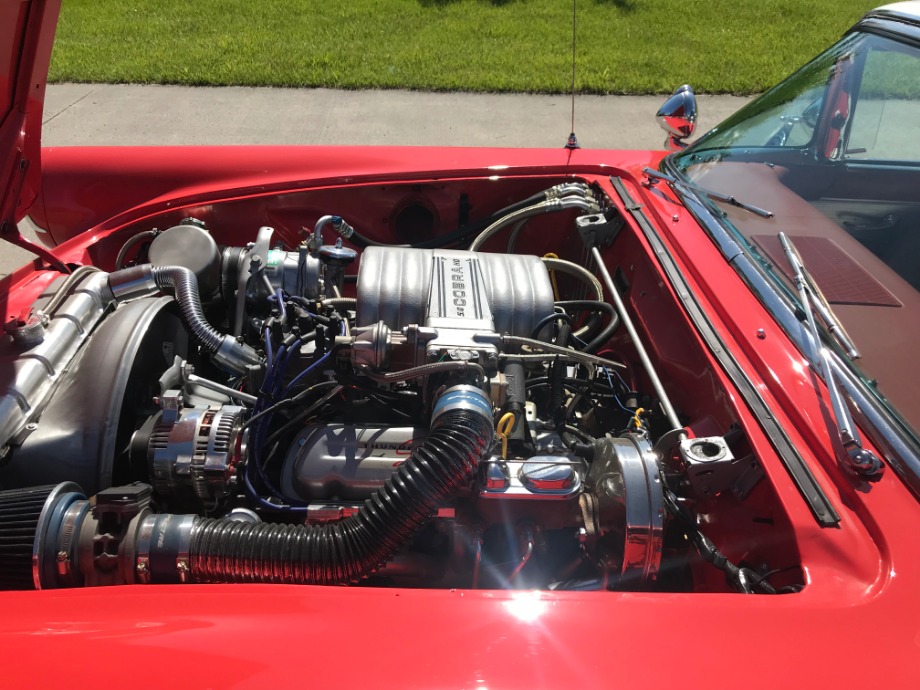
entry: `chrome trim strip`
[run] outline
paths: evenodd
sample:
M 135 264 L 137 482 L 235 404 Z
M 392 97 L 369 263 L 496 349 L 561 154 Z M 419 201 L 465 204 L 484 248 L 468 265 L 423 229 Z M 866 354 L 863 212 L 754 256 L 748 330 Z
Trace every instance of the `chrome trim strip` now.
M 874 34 L 900 42 L 920 46 L 920 26 L 916 17 L 901 14 L 888 10 L 880 12 L 875 11 L 868 14 L 849 30 L 845 33 L 861 32 Z
M 854 29 L 866 21 L 873 19 L 888 20 L 920 26 L 920 17 L 915 14 L 900 11 L 890 6 L 886 7 L 879 7 L 869 12 L 855 24 Z

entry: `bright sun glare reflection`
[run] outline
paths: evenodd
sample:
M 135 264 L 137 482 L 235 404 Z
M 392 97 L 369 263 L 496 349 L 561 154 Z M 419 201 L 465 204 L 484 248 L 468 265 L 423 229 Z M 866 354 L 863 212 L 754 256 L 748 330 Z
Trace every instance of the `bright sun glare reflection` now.
M 548 610 L 548 605 L 546 601 L 542 600 L 539 592 L 535 591 L 531 592 L 514 592 L 510 601 L 503 602 L 504 607 L 508 610 L 509 613 L 519 620 L 526 623 L 531 623 L 536 621 Z

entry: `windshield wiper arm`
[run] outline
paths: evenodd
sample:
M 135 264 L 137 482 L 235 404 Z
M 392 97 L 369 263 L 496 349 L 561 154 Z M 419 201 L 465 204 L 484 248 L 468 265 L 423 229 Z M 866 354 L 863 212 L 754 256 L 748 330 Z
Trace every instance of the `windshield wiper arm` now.
M 642 172 L 652 180 L 664 180 L 673 185 L 679 185 L 692 190 L 710 199 L 722 202 L 727 204 L 747 211 L 764 218 L 770 218 L 774 216 L 772 212 L 740 201 L 735 197 L 710 190 L 700 186 L 695 183 L 683 180 L 668 174 L 662 173 L 647 167 Z
M 816 298 L 812 306 L 815 311 L 826 325 L 828 331 L 835 339 L 852 361 L 861 358 L 861 354 L 856 347 L 854 342 L 847 333 L 838 317 L 834 313 L 827 300 L 804 265 L 804 263 L 795 248 L 791 247 L 797 256 L 799 265 L 811 293 Z M 791 245 L 791 239 L 787 238 L 787 242 Z
M 822 345 L 815 319 L 815 313 L 825 317 L 817 306 L 818 298 L 813 302 L 814 290 L 808 279 L 799 255 L 792 242 L 784 233 L 780 232 L 778 236 L 793 272 L 793 281 L 798 292 L 812 338 L 814 350 L 812 359 L 818 364 L 828 390 L 831 409 L 836 429 L 836 435 L 842 447 L 843 455 L 847 461 L 849 470 L 857 475 L 868 478 L 875 478 L 882 474 L 883 465 L 877 456 L 870 450 L 863 448 L 855 423 L 834 374 L 830 359 L 830 352 Z
M 811 306 L 824 323 L 828 331 L 845 352 L 849 359 L 854 360 L 861 358 L 861 354 L 840 320 L 833 311 L 828 301 L 805 265 L 804 261 L 790 238 L 786 236 L 783 248 L 787 255 L 791 251 L 794 255 L 796 265 L 792 267 L 795 271 L 797 266 L 802 275 L 810 294 L 815 299 Z

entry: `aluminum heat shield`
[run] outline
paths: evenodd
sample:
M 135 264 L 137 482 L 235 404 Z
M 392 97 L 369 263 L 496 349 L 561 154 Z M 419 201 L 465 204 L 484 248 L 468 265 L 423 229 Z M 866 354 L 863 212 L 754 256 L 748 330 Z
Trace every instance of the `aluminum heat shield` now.
M 539 321 L 553 313 L 553 293 L 548 273 L 539 257 L 449 250 L 379 247 L 368 247 L 362 254 L 357 287 L 357 327 L 368 326 L 382 321 L 396 332 L 413 323 L 421 326 L 473 328 L 476 320 L 475 329 L 529 337 Z M 492 325 L 487 325 L 490 312 Z M 488 304 L 481 304 L 483 296 Z

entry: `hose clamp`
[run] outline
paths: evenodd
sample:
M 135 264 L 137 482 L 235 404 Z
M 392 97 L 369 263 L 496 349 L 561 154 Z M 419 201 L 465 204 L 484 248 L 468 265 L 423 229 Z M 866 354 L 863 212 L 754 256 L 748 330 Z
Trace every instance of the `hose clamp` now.
M 167 583 L 186 582 L 190 580 L 190 549 L 193 532 L 199 518 L 194 515 L 153 514 L 144 518 L 138 528 L 134 567 L 136 580 L 141 583 Z
M 32 570 L 33 584 L 36 590 L 40 590 L 54 579 L 48 572 L 49 563 L 53 563 L 57 550 L 57 541 L 62 521 L 69 507 L 74 503 L 86 498 L 79 486 L 72 482 L 63 482 L 54 487 L 47 496 L 37 521 L 32 552 Z M 51 571 L 54 572 L 55 567 L 51 565 Z
M 493 418 L 491 403 L 483 391 L 476 387 L 468 384 L 450 387 L 439 397 L 434 406 L 431 419 L 432 427 L 436 426 L 437 420 L 447 412 L 460 410 L 473 412 L 482 415 L 491 425 Z

